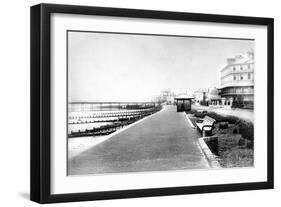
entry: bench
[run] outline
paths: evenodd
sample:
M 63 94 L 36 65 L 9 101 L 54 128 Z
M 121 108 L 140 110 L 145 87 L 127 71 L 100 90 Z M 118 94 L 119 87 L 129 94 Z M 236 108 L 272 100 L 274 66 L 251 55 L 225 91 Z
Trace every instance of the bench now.
M 214 129 L 214 124 L 216 121 L 216 120 L 208 116 L 205 116 L 204 119 L 200 119 L 196 122 L 197 128 L 204 137 L 207 134 L 211 134 L 212 132 L 213 127 Z M 204 130 L 205 134 L 203 132 Z

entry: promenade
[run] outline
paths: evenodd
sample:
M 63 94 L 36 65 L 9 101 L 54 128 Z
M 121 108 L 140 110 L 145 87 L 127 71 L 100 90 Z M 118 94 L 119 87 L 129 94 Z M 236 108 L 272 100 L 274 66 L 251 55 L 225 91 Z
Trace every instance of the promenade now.
M 184 113 L 176 113 L 176 106 L 165 106 L 164 109 L 151 116 L 139 123 L 115 135 L 109 139 L 75 156 L 68 161 L 68 175 L 75 175 L 101 173 L 135 172 L 148 171 L 176 170 L 189 169 L 200 169 L 209 168 L 209 165 L 198 144 L 198 140 L 199 134 L 196 130 L 191 128 L 186 118 Z

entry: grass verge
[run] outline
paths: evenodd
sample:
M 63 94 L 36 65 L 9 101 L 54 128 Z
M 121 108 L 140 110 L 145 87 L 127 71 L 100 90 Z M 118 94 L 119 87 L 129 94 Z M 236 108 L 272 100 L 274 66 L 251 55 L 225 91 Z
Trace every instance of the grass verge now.
M 216 123 L 212 134 L 217 137 L 217 141 L 207 142 L 206 143 L 210 149 L 214 154 L 218 156 L 220 165 L 225 168 L 236 167 L 250 167 L 254 165 L 254 127 L 253 123 L 243 120 L 233 116 L 222 116 L 213 112 L 201 112 L 193 111 L 188 114 L 190 119 L 196 127 L 196 121 L 205 117 L 205 116 L 209 116 L 215 119 Z

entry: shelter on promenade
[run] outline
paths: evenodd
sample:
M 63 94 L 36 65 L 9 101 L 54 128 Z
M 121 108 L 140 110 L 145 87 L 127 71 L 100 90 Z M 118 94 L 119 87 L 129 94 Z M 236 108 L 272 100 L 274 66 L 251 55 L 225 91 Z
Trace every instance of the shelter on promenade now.
M 175 98 L 175 99 L 177 107 L 177 112 L 190 111 L 191 111 L 192 98 L 193 99 L 194 99 L 193 97 L 186 95 L 180 95 Z

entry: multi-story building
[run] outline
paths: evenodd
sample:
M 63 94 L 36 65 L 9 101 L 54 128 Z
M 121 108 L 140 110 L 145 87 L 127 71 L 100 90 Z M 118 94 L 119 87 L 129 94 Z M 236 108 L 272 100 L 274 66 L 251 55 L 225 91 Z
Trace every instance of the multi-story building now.
M 208 90 L 206 89 L 198 89 L 198 90 L 194 92 L 193 97 L 194 95 L 194 99 L 196 103 L 201 103 L 199 104 L 206 105 L 207 103 L 207 96 Z
M 238 56 L 234 58 L 227 58 L 227 65 L 220 70 L 220 94 L 222 98 L 222 104 L 232 107 L 247 108 L 253 108 L 254 104 L 254 53 L 249 53 L 244 56 Z
M 194 96 L 195 103 L 198 103 L 202 105 L 220 105 L 221 103 L 221 96 L 219 94 L 219 90 L 215 87 L 211 87 L 213 88 L 204 89 L 200 89 L 194 92 L 193 96 Z
M 221 97 L 219 93 L 221 92 L 215 87 L 211 87 L 213 88 L 209 88 L 208 91 L 207 95 L 208 101 L 208 105 L 220 105 L 221 103 Z
M 174 99 L 176 96 L 173 92 L 168 89 L 162 91 L 160 96 L 161 102 L 165 102 L 167 104 L 174 104 Z

